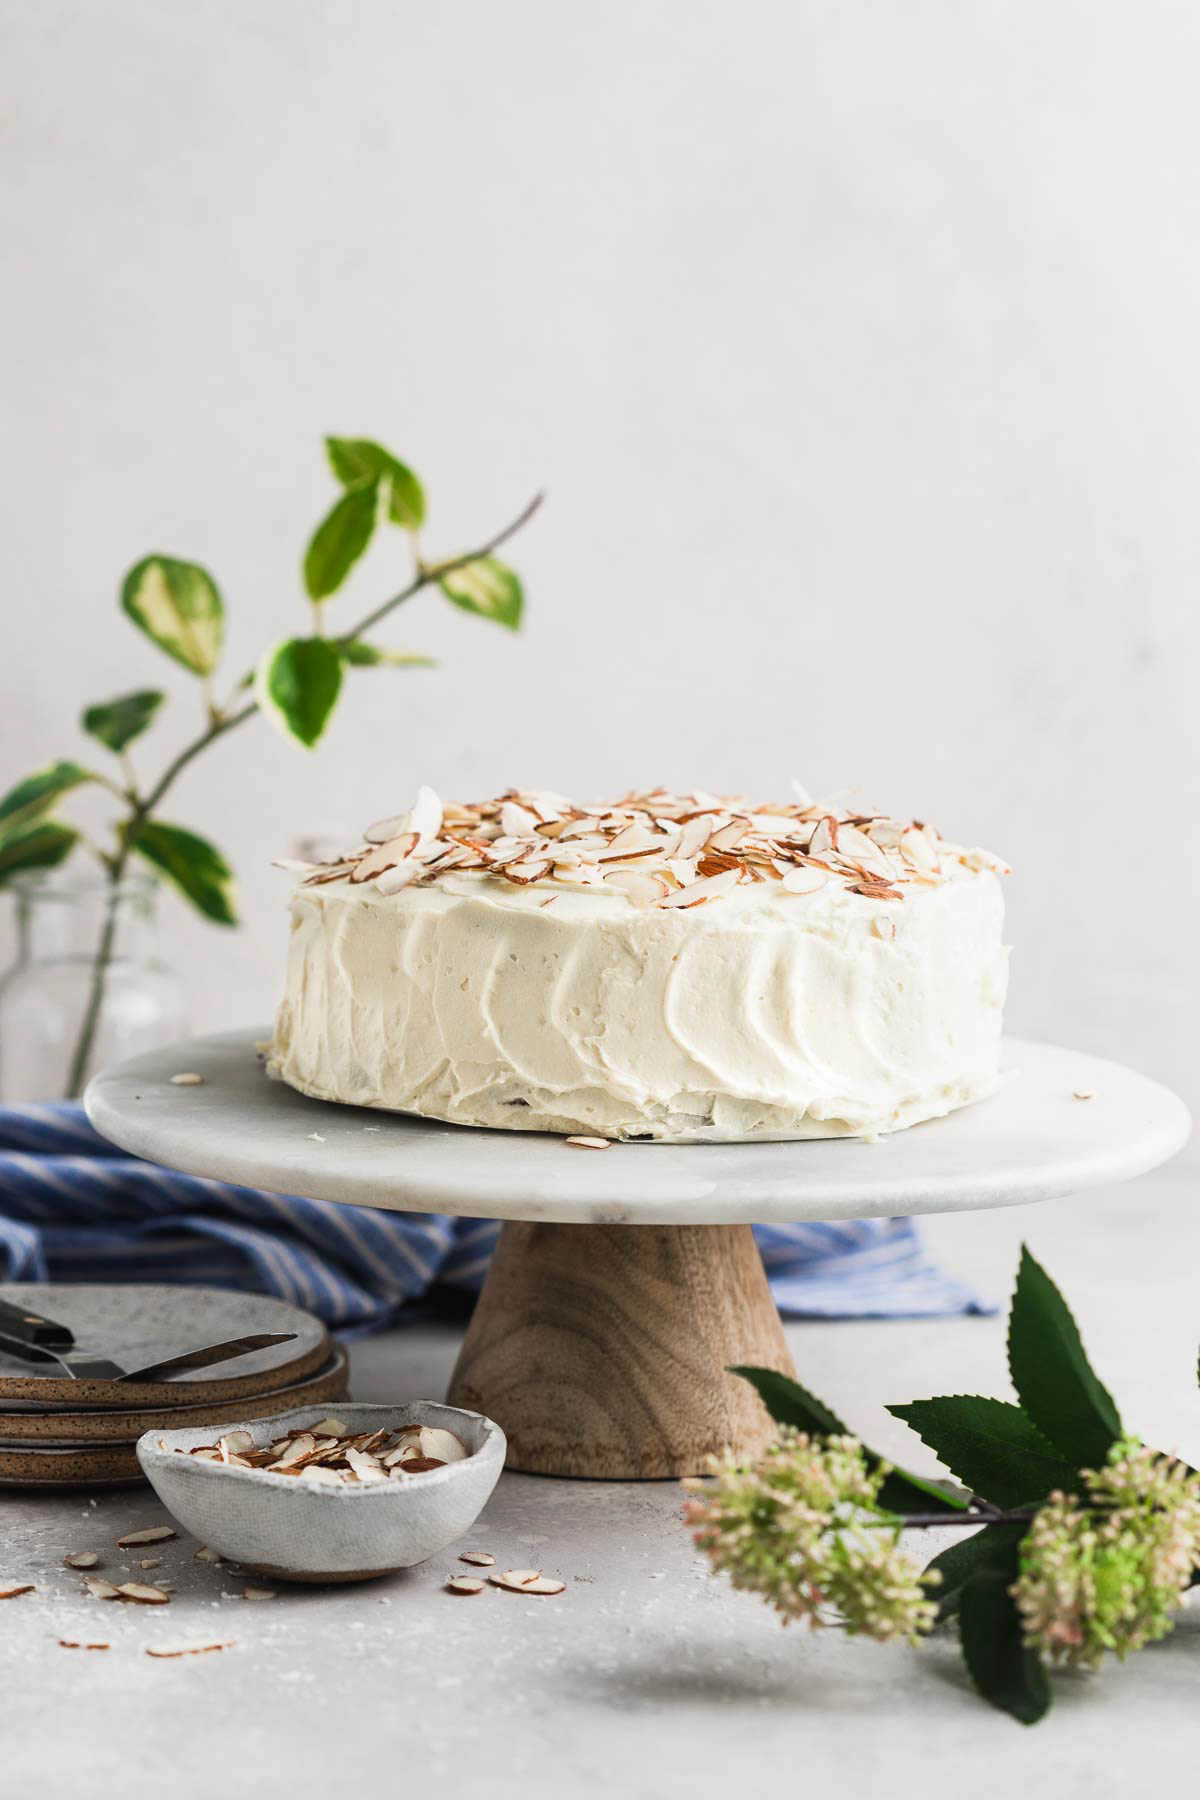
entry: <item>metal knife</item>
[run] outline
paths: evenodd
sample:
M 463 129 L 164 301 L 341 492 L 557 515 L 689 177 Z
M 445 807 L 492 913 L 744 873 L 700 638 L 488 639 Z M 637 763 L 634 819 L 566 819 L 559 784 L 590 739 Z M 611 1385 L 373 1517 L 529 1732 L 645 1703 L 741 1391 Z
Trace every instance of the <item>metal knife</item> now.
M 296 1338 L 293 1332 L 250 1334 L 201 1347 L 134 1369 L 126 1369 L 111 1359 L 79 1350 L 69 1327 L 0 1299 L 0 1348 L 29 1362 L 55 1361 L 66 1374 L 77 1380 L 144 1381 L 165 1380 L 178 1373 L 209 1366 Z

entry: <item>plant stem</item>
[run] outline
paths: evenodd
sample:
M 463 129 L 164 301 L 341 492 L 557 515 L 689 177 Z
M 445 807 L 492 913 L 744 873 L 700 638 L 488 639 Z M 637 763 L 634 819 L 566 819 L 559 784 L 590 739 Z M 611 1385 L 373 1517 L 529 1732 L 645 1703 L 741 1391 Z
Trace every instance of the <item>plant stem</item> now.
M 83 1086 L 92 1053 L 116 938 L 117 892 L 141 829 L 176 780 L 199 753 L 259 712 L 258 700 L 250 700 L 236 711 L 216 713 L 203 731 L 176 755 L 157 780 L 143 795 L 126 794 L 130 813 L 119 829 L 118 847 L 109 861 L 107 875 L 108 888 L 105 918 L 92 963 L 88 998 L 68 1071 L 65 1098 L 77 1097 Z M 544 494 L 539 492 L 515 518 L 475 549 L 435 565 L 419 565 L 410 584 L 361 619 L 352 629 L 331 641 L 338 645 L 348 644 L 379 623 L 397 607 L 445 575 L 493 552 L 521 530 L 543 504 Z M 252 683 L 252 675 L 239 684 L 239 692 Z
M 1004 1511 L 990 1507 L 986 1509 L 973 1507 L 967 1510 L 944 1513 L 894 1515 L 903 1529 L 932 1527 L 945 1525 L 958 1526 L 984 1526 L 1001 1523 L 1028 1522 L 1034 1514 L 1026 1511 Z

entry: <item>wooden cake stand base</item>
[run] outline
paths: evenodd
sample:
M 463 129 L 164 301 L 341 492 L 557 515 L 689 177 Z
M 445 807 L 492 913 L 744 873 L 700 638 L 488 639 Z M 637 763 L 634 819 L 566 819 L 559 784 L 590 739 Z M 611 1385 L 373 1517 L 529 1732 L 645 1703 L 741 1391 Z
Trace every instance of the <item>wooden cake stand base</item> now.
M 761 1364 L 791 1374 L 792 1362 L 750 1225 L 578 1225 L 507 1222 L 450 1382 L 449 1401 L 502 1421 L 509 1443 L 508 1467 L 535 1473 L 620 1479 L 682 1476 L 702 1472 L 706 1458 L 732 1443 L 742 1455 L 758 1454 L 775 1432 L 752 1386 L 726 1372 L 731 1363 Z
M 700 1470 L 706 1455 L 726 1446 L 753 1455 L 772 1433 L 752 1388 L 725 1371 L 741 1362 L 790 1371 L 788 1351 L 751 1230 L 752 1223 L 850 1219 L 1027 1204 L 1133 1176 L 1172 1155 L 1188 1136 L 1188 1114 L 1175 1095 L 1127 1068 L 1069 1049 L 1008 1039 L 1005 1078 L 996 1097 L 878 1144 L 845 1141 L 614 1145 L 599 1154 L 542 1134 L 476 1130 L 419 1118 L 317 1102 L 265 1077 L 254 1056 L 263 1028 L 218 1034 L 147 1054 L 94 1079 L 84 1098 L 94 1126 L 122 1148 L 174 1168 L 281 1193 L 377 1208 L 507 1221 L 451 1383 L 450 1400 L 495 1418 L 509 1437 L 509 1466 L 529 1472 L 599 1478 L 675 1477 Z M 169 1079 L 176 1070 L 196 1070 L 203 1082 L 180 1088 Z

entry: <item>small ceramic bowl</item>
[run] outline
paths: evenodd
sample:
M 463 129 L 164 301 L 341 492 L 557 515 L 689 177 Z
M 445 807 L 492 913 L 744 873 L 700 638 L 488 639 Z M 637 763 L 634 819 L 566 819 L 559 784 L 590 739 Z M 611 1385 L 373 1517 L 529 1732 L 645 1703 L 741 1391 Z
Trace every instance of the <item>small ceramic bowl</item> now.
M 135 1447 L 142 1469 L 169 1512 L 191 1534 L 229 1560 L 260 1573 L 300 1582 L 361 1580 L 421 1563 L 461 1536 L 477 1518 L 499 1478 L 507 1449 L 502 1429 L 483 1415 L 426 1400 L 397 1407 L 346 1404 L 298 1409 L 264 1421 L 144 1433 Z M 351 1433 L 416 1424 L 442 1427 L 456 1433 L 468 1451 L 467 1457 L 404 1480 L 360 1486 L 317 1485 L 264 1470 L 232 1468 L 176 1453 L 209 1443 L 234 1428 L 249 1432 L 256 1448 L 270 1444 L 290 1429 L 318 1422 L 332 1411 Z

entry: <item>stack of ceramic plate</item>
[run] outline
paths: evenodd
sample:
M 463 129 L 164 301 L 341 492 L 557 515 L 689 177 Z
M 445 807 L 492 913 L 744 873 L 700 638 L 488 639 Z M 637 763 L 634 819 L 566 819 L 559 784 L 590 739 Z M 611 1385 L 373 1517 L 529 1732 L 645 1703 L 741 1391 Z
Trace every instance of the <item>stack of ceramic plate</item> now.
M 228 1423 L 277 1415 L 299 1406 L 332 1402 L 347 1397 L 348 1359 L 319 1319 L 295 1307 L 257 1295 L 167 1285 L 0 1285 L 0 1299 L 68 1326 L 80 1350 L 113 1359 L 121 1368 L 135 1370 L 227 1340 L 264 1333 L 289 1333 L 289 1340 L 253 1350 L 229 1360 L 156 1380 L 76 1379 L 55 1360 L 29 1361 L 0 1347 L 0 1486 L 77 1486 L 142 1480 L 133 1447 L 145 1430 Z

